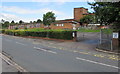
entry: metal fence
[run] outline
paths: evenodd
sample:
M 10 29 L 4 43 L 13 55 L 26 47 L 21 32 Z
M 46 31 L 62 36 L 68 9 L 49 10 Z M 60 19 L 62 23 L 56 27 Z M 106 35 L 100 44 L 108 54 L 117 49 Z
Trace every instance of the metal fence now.
M 112 50 L 113 49 L 112 44 L 112 31 L 111 31 L 108 29 L 101 29 L 100 34 L 100 38 L 98 46 L 98 48 L 106 50 Z

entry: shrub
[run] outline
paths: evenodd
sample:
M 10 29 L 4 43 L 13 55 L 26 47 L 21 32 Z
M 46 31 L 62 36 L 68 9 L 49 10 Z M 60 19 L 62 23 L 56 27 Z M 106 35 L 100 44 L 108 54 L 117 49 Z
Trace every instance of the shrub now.
M 18 27 L 16 27 L 15 30 L 18 30 Z
M 36 30 L 32 30 L 28 29 L 30 30 L 5 30 L 5 34 L 19 36 L 28 36 L 41 37 L 45 37 L 52 38 L 59 39 L 72 40 L 73 39 L 72 34 L 73 31 L 69 31 L 59 30 L 43 30 L 39 31 L 39 30 L 34 31 Z
M 0 33 L 5 33 L 5 30 L 3 29 L 0 30 L 2 32 Z
M 24 27 L 25 31 L 27 28 L 28 27 Z

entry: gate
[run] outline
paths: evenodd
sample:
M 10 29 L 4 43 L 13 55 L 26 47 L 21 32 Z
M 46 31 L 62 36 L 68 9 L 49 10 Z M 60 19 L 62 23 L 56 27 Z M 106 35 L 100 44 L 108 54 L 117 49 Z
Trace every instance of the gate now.
M 113 46 L 112 48 L 112 31 L 109 29 L 101 29 L 100 34 L 100 38 L 98 46 L 98 48 L 105 50 L 112 50 Z

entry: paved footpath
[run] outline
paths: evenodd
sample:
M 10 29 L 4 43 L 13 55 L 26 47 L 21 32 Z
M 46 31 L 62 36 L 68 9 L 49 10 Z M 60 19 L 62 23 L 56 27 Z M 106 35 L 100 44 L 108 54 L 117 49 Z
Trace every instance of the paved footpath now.
M 2 61 L 2 72 L 17 72 L 19 71 L 15 68 L 11 66 L 3 60 Z

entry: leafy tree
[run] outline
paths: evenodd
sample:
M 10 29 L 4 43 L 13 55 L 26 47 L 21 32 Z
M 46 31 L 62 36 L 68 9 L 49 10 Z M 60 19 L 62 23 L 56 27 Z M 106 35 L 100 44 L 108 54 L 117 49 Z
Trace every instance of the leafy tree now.
M 1 29 L 3 24 L 5 21 L 6 20 L 1 19 L 0 22 L 0 29 Z
M 43 24 L 49 26 L 53 21 L 54 23 L 56 18 L 54 13 L 52 12 L 48 12 L 45 14 L 43 14 Z
M 20 23 L 16 22 L 15 25 L 19 24 Z
M 94 19 L 94 15 L 88 15 L 84 16 L 84 17 L 80 19 L 80 22 L 89 24 L 90 23 L 94 23 L 95 21 Z
M 96 18 L 97 18 L 99 23 L 102 25 L 104 24 L 107 25 L 114 24 L 112 25 L 116 26 L 116 28 L 120 26 L 119 24 L 120 18 L 120 1 L 118 2 L 101 2 L 87 3 L 92 6 L 90 7 L 93 8 L 95 12 Z
M 37 21 L 37 23 L 41 23 L 42 22 L 39 18 Z
M 8 28 L 10 24 L 9 21 L 4 21 L 6 22 L 2 23 L 2 27 L 3 29 Z
M 33 23 L 36 23 L 36 21 L 33 21 Z
M 16 24 L 13 19 L 10 24 L 11 25 L 15 25 Z
M 19 24 L 25 23 L 21 20 L 20 19 Z
M 0 22 L 0 23 L 4 23 L 5 21 L 3 18 Z
M 31 20 L 30 23 L 33 23 Z

